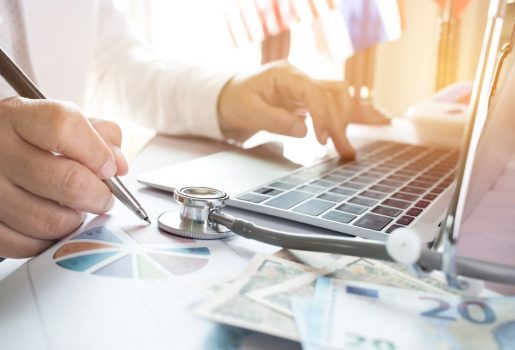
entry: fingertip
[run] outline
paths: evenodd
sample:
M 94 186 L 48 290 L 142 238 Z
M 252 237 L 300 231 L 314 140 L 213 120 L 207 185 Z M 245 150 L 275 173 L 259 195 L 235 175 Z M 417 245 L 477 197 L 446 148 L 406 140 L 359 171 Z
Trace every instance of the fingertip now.
M 103 179 L 109 179 L 116 175 L 117 171 L 117 166 L 116 162 L 112 159 L 108 159 L 103 165 L 100 170 L 99 176 Z
M 125 176 L 128 172 L 128 163 L 120 147 L 116 146 L 112 146 L 112 150 L 115 157 L 117 167 L 117 171 L 116 175 L 121 176 Z
M 354 159 L 356 155 L 356 151 L 345 136 L 341 136 L 340 135 L 336 136 L 333 136 L 332 139 L 336 149 L 342 159 Z

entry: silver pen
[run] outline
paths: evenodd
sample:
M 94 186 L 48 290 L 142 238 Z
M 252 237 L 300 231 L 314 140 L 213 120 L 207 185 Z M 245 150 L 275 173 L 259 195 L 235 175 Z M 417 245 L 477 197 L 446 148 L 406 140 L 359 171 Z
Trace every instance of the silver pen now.
M 6 81 L 20 96 L 32 99 L 47 99 L 43 94 L 28 77 L 4 51 L 0 47 L 0 75 L 2 75 Z M 116 198 L 117 198 L 126 206 L 140 218 L 150 224 L 152 224 L 146 212 L 134 197 L 123 184 L 118 177 L 114 176 L 113 178 L 104 181 Z

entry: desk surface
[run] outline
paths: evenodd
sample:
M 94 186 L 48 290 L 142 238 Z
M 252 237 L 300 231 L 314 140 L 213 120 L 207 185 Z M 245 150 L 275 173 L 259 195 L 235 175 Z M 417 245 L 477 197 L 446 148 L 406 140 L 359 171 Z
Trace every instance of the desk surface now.
M 222 142 L 215 142 L 203 139 L 183 138 L 179 137 L 173 138 L 157 136 L 151 142 L 132 163 L 130 175 L 124 179 L 125 184 L 139 196 L 146 197 L 150 195 L 162 204 L 170 201 L 170 194 L 146 188 L 136 181 L 137 175 L 144 172 L 213 153 L 219 151 L 227 150 L 233 147 Z M 23 295 L 28 296 L 34 287 L 33 282 L 22 281 L 22 277 L 29 276 L 34 272 L 26 264 L 8 277 L 10 284 L 16 285 L 20 288 L 5 288 L 5 283 L 0 284 L 0 311 L 0 324 L 4 325 L 8 324 L 13 327 L 0 327 L 0 344 L 7 339 L 13 339 L 13 336 L 26 341 L 30 344 L 29 338 L 25 339 L 25 332 L 28 327 L 37 327 L 37 321 L 43 321 L 41 316 L 37 316 L 38 311 L 41 307 L 41 300 L 37 301 L 33 309 L 29 310 L 23 310 Z M 156 334 L 146 336 L 156 337 L 162 329 L 163 320 L 172 321 L 174 326 L 179 326 L 183 318 L 188 320 L 193 317 L 184 309 L 179 310 L 175 304 L 174 312 L 166 315 L 159 315 L 160 310 L 152 310 L 162 318 L 158 319 L 141 320 L 141 322 L 155 322 Z M 239 245 L 236 241 L 232 246 L 239 255 L 248 259 L 256 252 L 273 253 L 277 248 L 260 244 L 248 246 Z M 0 278 L 9 274 L 10 270 L 15 268 L 24 261 L 10 261 L 0 264 Z M 72 307 L 90 292 L 79 293 L 67 296 L 72 300 L 60 304 L 63 308 Z M 44 335 L 44 328 L 39 335 L 37 331 L 33 330 L 33 338 L 41 337 L 41 341 L 47 344 L 47 348 L 65 348 L 57 346 L 49 346 L 55 344 Z M 267 342 L 279 341 L 282 348 L 298 349 L 298 344 L 284 341 L 269 337 Z M 61 292 L 54 284 L 43 290 L 44 297 L 50 298 L 53 294 Z M 201 338 L 206 326 L 205 321 L 194 319 L 203 331 L 197 334 Z M 115 303 L 118 307 L 122 307 L 122 301 L 128 297 L 121 294 Z M 78 322 L 77 326 L 95 329 L 93 325 L 87 326 L 89 322 Z M 128 343 L 126 348 L 137 348 L 138 342 Z M 263 348 L 263 343 L 259 340 L 253 339 L 258 345 L 253 348 Z M 111 292 L 100 287 L 98 294 Z M 189 329 L 187 325 L 183 325 L 180 329 L 184 332 Z M 111 348 L 116 344 L 110 343 L 105 343 L 106 348 Z M 97 337 L 107 336 L 103 332 L 98 331 Z M 120 331 L 128 324 L 117 325 Z M 59 328 L 53 327 L 54 334 L 58 334 Z M 173 340 L 167 339 L 167 345 L 174 344 Z M 153 289 L 150 293 L 163 293 Z M 157 345 L 157 339 L 154 344 L 144 344 L 150 346 Z M 126 316 L 130 319 L 132 314 L 128 312 Z M 178 288 L 179 295 L 185 294 Z M 191 332 L 188 337 L 196 337 Z M 154 348 L 166 348 L 161 345 Z M 95 293 L 91 298 L 98 297 Z M 63 327 L 59 332 L 65 332 Z M 192 327 L 196 329 L 196 322 Z M 24 292 L 19 294 L 16 290 Z M 145 339 L 142 334 L 141 341 Z M 230 332 L 227 336 L 233 336 Z M 39 267 L 38 272 L 43 269 Z M 151 302 L 146 298 L 147 303 Z

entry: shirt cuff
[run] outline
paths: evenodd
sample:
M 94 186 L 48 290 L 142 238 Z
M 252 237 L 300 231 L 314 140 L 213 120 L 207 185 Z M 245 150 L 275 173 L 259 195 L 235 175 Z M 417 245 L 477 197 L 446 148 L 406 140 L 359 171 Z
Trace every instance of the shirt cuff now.
M 196 87 L 192 92 L 190 108 L 186 115 L 188 115 L 189 132 L 193 135 L 206 137 L 218 140 L 223 140 L 227 138 L 223 133 L 219 122 L 218 109 L 218 101 L 221 91 L 225 86 L 234 76 L 236 72 L 219 72 L 214 74 L 203 74 L 201 79 L 197 83 L 199 84 L 192 84 Z

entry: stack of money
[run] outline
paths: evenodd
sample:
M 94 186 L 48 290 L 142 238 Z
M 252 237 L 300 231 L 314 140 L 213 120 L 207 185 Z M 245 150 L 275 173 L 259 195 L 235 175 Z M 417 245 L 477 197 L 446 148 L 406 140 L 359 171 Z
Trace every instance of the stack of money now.
M 332 278 L 322 277 L 317 280 L 313 297 L 294 297 L 291 301 L 304 350 L 329 349 L 372 349 L 376 350 L 419 349 L 447 349 L 451 350 L 466 349 L 478 350 L 491 349 L 515 349 L 515 298 L 503 297 L 481 298 L 465 298 L 454 295 L 437 294 L 366 283 L 342 281 Z
M 305 334 L 301 331 L 306 324 L 301 321 L 312 316 L 303 309 L 302 301 L 306 302 L 315 299 L 317 280 L 323 276 L 328 279 L 341 282 L 358 281 L 436 295 L 451 296 L 453 292 L 441 281 L 432 277 L 418 279 L 411 276 L 400 266 L 367 259 L 329 254 L 294 252 L 296 262 L 291 260 L 293 256 L 285 257 L 256 255 L 242 275 L 232 276 L 224 281 L 210 286 L 212 293 L 208 298 L 196 306 L 194 311 L 201 316 L 214 321 L 296 341 L 302 341 L 303 347 L 307 348 Z M 372 349 L 388 349 L 380 346 Z

